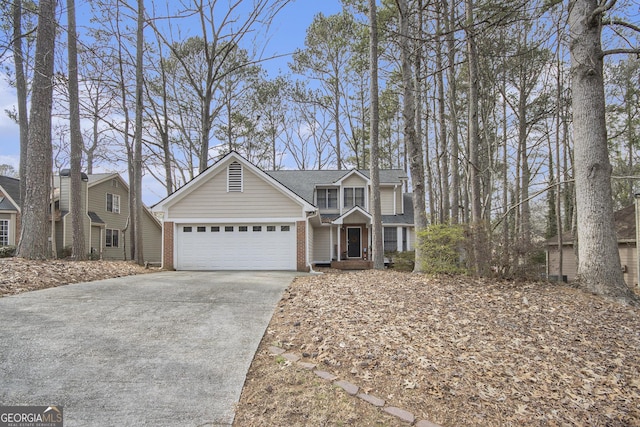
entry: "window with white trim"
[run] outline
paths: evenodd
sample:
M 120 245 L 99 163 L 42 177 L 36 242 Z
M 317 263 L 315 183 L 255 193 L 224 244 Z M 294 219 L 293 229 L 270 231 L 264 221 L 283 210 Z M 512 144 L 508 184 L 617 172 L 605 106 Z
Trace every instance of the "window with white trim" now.
M 108 193 L 106 195 L 106 211 L 109 212 L 116 213 L 120 214 L 120 195 Z
M 243 169 L 241 164 L 237 162 L 232 162 L 228 167 L 228 185 L 227 192 L 243 192 Z
M 384 243 L 384 250 L 385 252 L 389 251 L 394 252 L 398 250 L 398 242 L 397 238 L 398 236 L 397 231 L 397 227 L 383 227 Z
M 7 220 L 0 220 L 0 246 L 8 246 L 9 244 L 9 221 Z
M 119 247 L 119 237 L 120 231 L 115 229 L 106 229 L 105 238 L 105 246 L 107 247 L 111 247 L 115 248 Z
M 317 191 L 317 205 L 319 209 L 338 209 L 338 188 L 328 188 L 324 189 L 320 187 Z
M 364 187 L 344 187 L 344 208 L 350 208 L 356 206 L 365 207 L 365 191 Z

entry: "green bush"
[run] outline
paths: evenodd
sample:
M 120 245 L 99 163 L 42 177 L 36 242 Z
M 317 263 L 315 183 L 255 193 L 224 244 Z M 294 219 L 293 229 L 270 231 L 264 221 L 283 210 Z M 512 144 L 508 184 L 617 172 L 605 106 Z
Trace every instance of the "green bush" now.
M 465 235 L 464 227 L 460 225 L 438 224 L 434 224 L 429 226 L 418 234 L 422 258 L 422 266 L 425 273 L 432 274 L 456 274 L 465 273 L 466 269 L 461 261 L 461 256 Z
M 14 246 L 0 246 L 0 258 L 5 258 L 12 257 L 15 255 L 16 247 Z

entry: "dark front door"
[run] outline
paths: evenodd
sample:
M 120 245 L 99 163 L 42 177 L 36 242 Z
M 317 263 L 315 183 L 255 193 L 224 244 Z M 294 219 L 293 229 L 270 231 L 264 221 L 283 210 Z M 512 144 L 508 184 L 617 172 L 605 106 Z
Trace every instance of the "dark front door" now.
M 362 258 L 361 249 L 361 227 L 347 227 L 347 254 L 348 258 Z

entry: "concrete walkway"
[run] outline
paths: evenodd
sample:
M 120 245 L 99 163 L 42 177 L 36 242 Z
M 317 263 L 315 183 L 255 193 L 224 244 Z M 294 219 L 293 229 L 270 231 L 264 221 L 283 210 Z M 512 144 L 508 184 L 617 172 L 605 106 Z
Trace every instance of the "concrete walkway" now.
M 295 272 L 163 272 L 66 286 L 0 298 L 0 405 L 60 405 L 64 407 L 64 426 L 229 426 L 234 419 L 234 404 L 238 401 L 250 363 L 284 289 L 292 282 Z

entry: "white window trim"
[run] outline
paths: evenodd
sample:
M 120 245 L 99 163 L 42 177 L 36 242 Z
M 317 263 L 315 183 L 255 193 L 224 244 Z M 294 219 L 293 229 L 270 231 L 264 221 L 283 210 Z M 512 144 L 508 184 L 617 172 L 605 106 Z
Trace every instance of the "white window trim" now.
M 356 206 L 358 206 L 368 212 L 368 202 L 367 191 L 366 187 L 360 186 L 347 186 L 342 188 L 342 194 L 341 201 L 343 209 L 350 209 Z M 356 189 L 363 189 L 363 206 L 355 204 L 356 197 L 355 192 Z M 352 205 L 347 206 L 344 202 L 345 202 L 346 192 L 347 188 L 353 190 L 352 197 Z
M 120 212 L 120 195 L 111 193 L 106 193 L 106 199 L 105 210 L 112 213 L 119 214 Z M 112 202 L 111 210 L 109 210 L 108 203 L 109 196 L 111 196 Z
M 120 230 L 116 229 L 105 229 L 105 247 L 110 248 L 119 248 L 120 246 L 120 238 L 121 234 Z M 117 238 L 117 245 L 113 246 L 113 232 L 116 232 L 118 237 Z M 107 243 L 107 232 L 111 230 L 111 243 Z
M 0 219 L 0 231 L 6 230 L 6 243 L 7 247 L 9 245 L 11 241 L 10 230 L 9 226 L 11 222 L 7 219 Z M 4 246 L 5 244 L 0 242 L 0 246 Z

